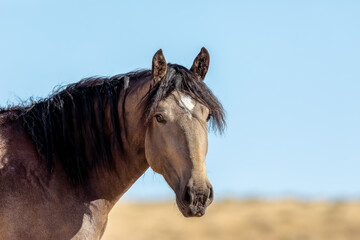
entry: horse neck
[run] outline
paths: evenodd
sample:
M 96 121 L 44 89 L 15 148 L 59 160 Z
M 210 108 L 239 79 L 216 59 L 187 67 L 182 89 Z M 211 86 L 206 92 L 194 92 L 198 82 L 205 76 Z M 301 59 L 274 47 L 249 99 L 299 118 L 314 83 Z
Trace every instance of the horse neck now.
M 120 99 L 118 106 L 121 128 L 121 138 L 122 146 L 120 150 L 118 145 L 111 141 L 113 158 L 114 158 L 116 174 L 111 174 L 107 171 L 101 172 L 95 172 L 90 175 L 90 180 L 91 191 L 95 191 L 98 198 L 104 198 L 114 203 L 120 199 L 120 198 L 143 173 L 147 170 L 149 166 L 146 160 L 144 150 L 146 128 L 145 128 L 143 120 L 143 108 L 141 101 L 149 89 L 150 85 L 150 80 L 134 81 Z M 106 121 L 111 122 L 109 115 L 111 114 L 106 114 Z

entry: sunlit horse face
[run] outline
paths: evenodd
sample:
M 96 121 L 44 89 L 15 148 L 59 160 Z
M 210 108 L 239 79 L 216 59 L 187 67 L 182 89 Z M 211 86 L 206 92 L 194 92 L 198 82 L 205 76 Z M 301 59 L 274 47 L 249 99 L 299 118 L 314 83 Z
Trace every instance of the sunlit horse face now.
M 209 109 L 186 94 L 181 92 L 173 91 L 169 96 L 158 103 L 155 113 L 148 126 L 146 134 L 145 147 L 146 158 L 149 164 L 154 171 L 163 175 L 167 182 L 176 194 L 177 205 L 184 216 L 188 217 L 193 216 L 200 216 L 204 215 L 206 209 L 213 199 L 213 190 L 206 173 L 205 160 L 208 145 L 207 132 L 207 121 L 209 118 Z M 203 50 L 195 60 L 191 70 L 195 72 L 194 67 L 199 59 L 199 56 L 208 58 L 204 59 L 207 64 L 206 71 L 209 63 L 207 50 Z M 156 81 L 157 74 L 156 65 L 156 54 L 153 61 L 153 74 Z M 160 65 L 166 63 L 161 52 L 160 54 Z M 166 74 L 166 66 L 159 66 L 160 70 L 164 69 Z M 198 77 L 205 77 L 206 72 Z

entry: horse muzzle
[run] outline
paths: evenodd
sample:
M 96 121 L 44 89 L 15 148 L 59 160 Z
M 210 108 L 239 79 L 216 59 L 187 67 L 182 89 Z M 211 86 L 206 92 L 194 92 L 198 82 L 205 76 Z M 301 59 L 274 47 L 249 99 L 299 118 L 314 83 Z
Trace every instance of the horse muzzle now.
M 178 198 L 177 196 L 177 204 L 180 210 L 185 217 L 200 217 L 204 215 L 206 211 L 206 209 L 212 202 L 214 197 L 213 190 L 212 186 L 210 184 L 206 187 L 186 186 L 182 192 Z

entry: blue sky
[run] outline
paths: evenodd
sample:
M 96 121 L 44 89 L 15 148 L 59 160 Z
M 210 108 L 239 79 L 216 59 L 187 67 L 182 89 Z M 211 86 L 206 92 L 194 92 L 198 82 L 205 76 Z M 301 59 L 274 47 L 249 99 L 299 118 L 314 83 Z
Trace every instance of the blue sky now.
M 0 104 L 16 103 L 18 98 L 46 97 L 56 85 L 68 84 L 93 75 L 112 75 L 142 68 L 150 68 L 152 56 L 161 47 L 167 61 L 190 67 L 194 58 L 203 45 L 209 50 L 211 58 L 210 68 L 205 81 L 222 102 L 227 112 L 228 127 L 224 136 L 210 135 L 207 162 L 208 174 L 218 198 L 259 196 L 264 197 L 280 197 L 299 196 L 309 198 L 325 198 L 334 199 L 360 196 L 360 79 L 360 1 L 175 1 L 61 1 L 57 3 L 50 1 L 0 1 Z M 161 177 L 149 170 L 129 191 L 123 198 L 128 200 L 173 199 L 174 195 Z

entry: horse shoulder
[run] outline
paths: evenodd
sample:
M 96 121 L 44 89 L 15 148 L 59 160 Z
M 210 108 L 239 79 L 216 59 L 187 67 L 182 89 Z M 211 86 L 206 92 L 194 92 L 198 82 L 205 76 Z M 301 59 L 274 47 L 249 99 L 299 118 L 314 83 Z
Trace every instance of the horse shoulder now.
M 46 164 L 40 159 L 35 147 L 30 138 L 25 132 L 22 127 L 15 123 L 0 126 L 0 236 L 6 239 L 69 239 L 76 234 L 81 225 L 81 218 L 76 224 L 75 220 L 79 218 L 80 212 L 75 216 L 76 211 L 70 211 L 69 215 L 62 214 L 64 206 L 70 208 L 77 204 L 70 198 L 68 198 L 65 191 L 59 192 L 60 185 L 56 180 L 53 184 L 54 175 L 50 176 L 47 171 Z M 62 202 L 60 196 L 69 201 Z M 70 222 L 71 218 L 75 222 Z

